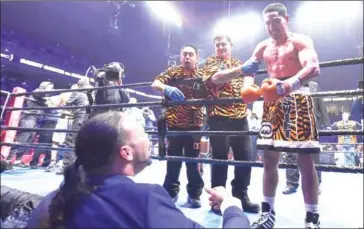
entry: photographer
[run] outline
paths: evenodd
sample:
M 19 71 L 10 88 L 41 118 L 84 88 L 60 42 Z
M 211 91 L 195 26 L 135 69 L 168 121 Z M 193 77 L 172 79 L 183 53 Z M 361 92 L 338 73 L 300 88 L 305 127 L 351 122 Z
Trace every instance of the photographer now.
M 123 64 L 117 62 L 113 62 L 106 65 L 102 68 L 95 71 L 94 75 L 96 83 L 94 87 L 98 87 L 115 86 L 122 85 L 122 81 L 125 76 L 124 72 L 125 68 Z M 124 89 L 118 88 L 113 88 L 115 89 L 98 90 L 95 92 L 94 101 L 96 105 L 109 104 L 129 103 L 129 95 Z M 95 115 L 109 111 L 123 111 L 123 108 L 95 108 L 91 113 L 91 117 L 95 116 Z
M 154 130 L 154 123 L 156 120 L 153 110 L 149 109 L 149 107 L 144 107 L 142 110 L 143 118 L 144 116 L 145 123 L 144 128 L 145 126 L 145 131 L 150 131 Z

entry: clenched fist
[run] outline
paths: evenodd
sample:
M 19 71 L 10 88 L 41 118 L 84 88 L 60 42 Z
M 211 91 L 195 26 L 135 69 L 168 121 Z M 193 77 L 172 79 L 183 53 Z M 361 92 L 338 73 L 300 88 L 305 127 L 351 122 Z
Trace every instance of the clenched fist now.
M 244 102 L 244 103 L 248 104 L 253 102 L 257 100 L 261 97 L 261 90 L 258 85 L 253 84 L 248 86 L 247 86 L 243 88 L 241 92 L 241 96 Z

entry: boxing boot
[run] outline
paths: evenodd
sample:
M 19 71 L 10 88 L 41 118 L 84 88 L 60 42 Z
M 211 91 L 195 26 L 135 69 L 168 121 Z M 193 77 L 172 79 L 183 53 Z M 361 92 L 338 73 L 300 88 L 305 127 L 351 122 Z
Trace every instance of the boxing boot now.
M 305 228 L 320 228 L 319 214 L 318 213 L 306 212 L 305 224 Z
M 272 209 L 271 208 L 269 204 L 265 202 L 262 202 L 262 212 L 259 217 L 251 226 L 251 228 L 258 228 L 263 229 L 274 228 L 275 222 L 275 211 Z

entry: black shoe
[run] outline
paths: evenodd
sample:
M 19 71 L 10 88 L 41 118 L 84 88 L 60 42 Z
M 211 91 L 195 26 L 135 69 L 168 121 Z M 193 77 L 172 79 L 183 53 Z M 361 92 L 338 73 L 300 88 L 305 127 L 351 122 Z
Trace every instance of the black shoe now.
M 247 191 L 243 191 L 242 195 L 234 195 L 233 193 L 233 196 L 241 200 L 243 211 L 249 213 L 258 213 L 260 212 L 260 208 L 259 204 L 253 203 L 251 202 L 249 197 L 247 193 Z
M 200 208 L 201 206 L 201 202 L 199 198 L 192 198 L 189 196 L 188 195 L 187 204 L 186 202 L 186 207 L 195 209 L 196 208 Z
M 290 194 L 297 192 L 297 188 L 293 187 L 288 185 L 289 186 L 285 186 L 287 187 L 283 190 L 283 194 L 289 195 Z
M 262 212 L 259 217 L 258 220 L 251 225 L 251 228 L 256 228 L 263 229 L 274 228 L 275 222 L 275 211 L 271 209 L 268 203 L 263 202 L 262 205 Z
M 8 170 L 12 170 L 13 168 L 13 164 L 9 161 L 1 160 L 1 165 L 0 172 L 2 172 Z
M 305 228 L 320 228 L 319 214 L 317 213 L 307 212 L 306 215 L 305 224 Z

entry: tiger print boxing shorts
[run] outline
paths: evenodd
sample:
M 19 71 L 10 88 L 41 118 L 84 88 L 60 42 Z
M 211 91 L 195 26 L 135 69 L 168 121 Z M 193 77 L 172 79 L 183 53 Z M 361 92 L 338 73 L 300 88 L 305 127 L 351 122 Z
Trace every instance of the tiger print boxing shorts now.
M 320 148 L 316 126 L 316 122 L 313 109 L 313 99 L 306 93 L 293 93 L 274 102 L 264 102 L 263 111 L 262 123 L 257 142 L 257 149 L 285 152 L 308 153 L 320 153 Z

